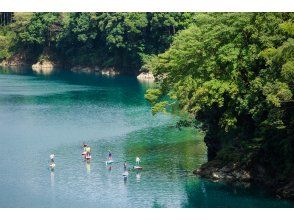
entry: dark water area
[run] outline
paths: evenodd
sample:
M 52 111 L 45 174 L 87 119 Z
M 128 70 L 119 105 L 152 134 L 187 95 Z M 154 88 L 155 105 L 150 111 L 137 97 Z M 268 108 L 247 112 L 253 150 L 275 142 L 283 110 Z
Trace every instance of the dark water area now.
M 152 116 L 148 102 L 144 98 L 144 93 L 150 85 L 141 83 L 133 76 L 108 77 L 94 74 L 82 74 L 59 70 L 47 75 L 34 73 L 30 70 L 0 69 L 0 145 L 2 153 L 0 157 L 0 207 L 294 207 L 293 202 L 272 198 L 259 189 L 232 187 L 219 183 L 213 183 L 196 177 L 192 172 L 207 160 L 206 149 L 203 139 L 203 135 L 193 128 L 179 130 L 174 127 L 177 117 L 164 114 Z M 122 177 L 124 160 L 132 169 L 137 155 L 141 158 L 142 171 L 130 170 L 127 178 Z M 86 163 L 81 154 L 83 141 L 92 146 L 92 160 Z M 52 152 L 56 154 L 56 166 L 53 172 L 49 169 L 49 156 Z M 110 166 L 106 165 L 108 150 L 112 151 L 114 163 Z

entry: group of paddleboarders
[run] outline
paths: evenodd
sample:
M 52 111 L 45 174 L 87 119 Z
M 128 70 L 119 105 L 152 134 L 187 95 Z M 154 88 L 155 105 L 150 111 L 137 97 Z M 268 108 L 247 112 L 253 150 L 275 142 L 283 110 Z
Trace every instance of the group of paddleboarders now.
M 87 161 L 89 161 L 91 158 L 91 147 L 88 145 L 84 143 L 83 144 L 83 152 L 82 154 Z M 112 156 L 112 154 L 110 150 L 108 150 L 108 160 L 106 161 L 106 165 L 109 165 L 113 163 Z M 51 154 L 50 157 L 50 168 L 53 169 L 54 169 L 55 165 L 54 158 L 55 158 L 55 154 Z M 136 166 L 135 164 L 134 169 L 142 169 L 141 165 L 140 167 L 139 165 L 141 161 L 139 157 L 137 156 L 135 159 Z M 124 176 L 127 172 L 127 162 L 125 161 L 123 165 L 124 167 Z

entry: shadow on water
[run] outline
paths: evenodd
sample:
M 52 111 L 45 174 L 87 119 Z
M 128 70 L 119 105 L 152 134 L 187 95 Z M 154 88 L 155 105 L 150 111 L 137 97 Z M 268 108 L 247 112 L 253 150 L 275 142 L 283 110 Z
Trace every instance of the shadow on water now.
M 210 208 L 214 207 L 221 208 L 258 208 L 277 207 L 275 208 L 284 207 L 294 207 L 294 203 L 289 201 L 283 200 L 279 200 L 272 197 L 267 194 L 264 190 L 259 187 L 255 187 L 235 186 L 229 185 L 222 183 L 217 183 L 195 177 L 194 179 L 190 179 L 186 184 L 187 201 L 181 205 L 187 208 L 195 207 Z
M 161 204 L 156 200 L 158 199 L 154 199 L 153 203 L 152 208 L 165 208 L 165 206 Z

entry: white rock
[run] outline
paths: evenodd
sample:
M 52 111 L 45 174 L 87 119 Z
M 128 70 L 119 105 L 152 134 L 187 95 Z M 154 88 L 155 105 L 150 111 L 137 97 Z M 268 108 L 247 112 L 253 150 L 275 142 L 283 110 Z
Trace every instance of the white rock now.
M 137 76 L 137 79 L 141 81 L 154 81 L 155 79 L 154 75 L 152 73 L 148 72 L 143 72 Z
M 52 62 L 48 61 L 40 61 L 42 62 L 37 62 L 37 63 L 32 65 L 32 69 L 38 73 L 43 73 L 47 74 L 51 73 L 51 70 L 52 72 L 54 66 Z
M 110 76 L 114 76 L 119 74 L 120 73 L 113 68 L 105 68 L 101 70 L 101 74 L 104 75 Z

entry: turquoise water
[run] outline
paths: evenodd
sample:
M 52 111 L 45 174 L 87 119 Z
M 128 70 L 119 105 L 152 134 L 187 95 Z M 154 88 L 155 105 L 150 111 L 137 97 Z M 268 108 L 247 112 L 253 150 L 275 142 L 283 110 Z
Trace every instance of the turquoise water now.
M 139 83 L 135 77 L 121 76 L 112 78 L 89 74 L 81 74 L 64 71 L 57 71 L 49 75 L 36 74 L 29 70 L 0 69 L 0 145 L 2 153 L 0 157 L 0 207 L 294 207 L 293 203 L 272 198 L 260 190 L 230 187 L 219 183 L 212 183 L 193 176 L 192 171 L 206 161 L 206 150 L 203 140 L 203 136 L 193 129 L 178 130 L 173 126 L 176 119 L 172 116 L 163 114 L 152 116 L 149 105 L 144 98 L 144 92 L 149 85 Z M 131 170 L 127 179 L 123 178 L 123 162 L 127 161 L 131 168 L 137 155 L 141 157 L 143 170 L 139 172 Z M 92 159 L 88 164 L 81 156 L 81 145 L 84 141 L 92 147 Z M 50 153 L 56 153 L 56 167 L 53 173 L 48 168 Z M 112 151 L 114 163 L 111 167 L 105 165 L 108 148 Z

